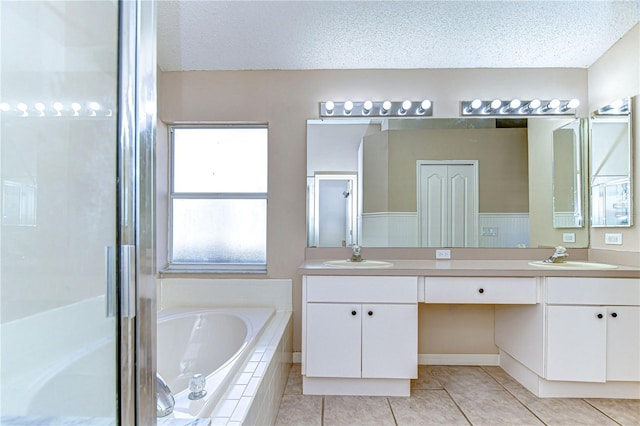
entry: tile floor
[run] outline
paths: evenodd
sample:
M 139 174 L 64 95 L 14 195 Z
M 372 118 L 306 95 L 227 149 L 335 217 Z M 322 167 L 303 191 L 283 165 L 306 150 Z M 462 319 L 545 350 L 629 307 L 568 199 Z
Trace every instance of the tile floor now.
M 302 379 L 300 373 L 300 364 L 294 364 L 291 371 L 276 421 L 277 426 L 331 425 L 340 426 L 371 425 L 517 425 L 640 425 L 640 400 L 598 399 L 537 398 L 498 367 L 434 366 L 419 366 L 419 378 L 412 381 L 411 397 L 314 396 L 302 395 Z

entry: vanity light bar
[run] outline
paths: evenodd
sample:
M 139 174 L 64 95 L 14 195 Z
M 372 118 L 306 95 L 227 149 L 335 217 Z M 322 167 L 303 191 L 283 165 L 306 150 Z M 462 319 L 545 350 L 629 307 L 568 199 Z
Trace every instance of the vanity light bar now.
M 320 103 L 320 117 L 420 117 L 433 116 L 433 105 L 430 100 L 414 101 L 407 100 L 401 101 L 368 101 L 352 101 L 338 102 L 328 101 Z
M 22 102 L 18 102 L 12 103 L 4 101 L 0 101 L 0 112 L 3 116 L 26 117 L 113 117 L 113 111 L 97 102 L 93 101 L 82 104 L 78 102 L 63 103 L 59 101 L 47 103 L 41 102 L 30 103 Z
M 628 115 L 630 111 L 629 108 L 629 98 L 623 98 L 612 102 L 609 104 L 595 111 L 595 115 Z
M 460 114 L 463 116 L 531 116 L 554 115 L 576 115 L 576 109 L 580 104 L 579 99 L 563 100 L 556 99 L 548 100 L 522 100 L 518 99 L 506 100 L 495 99 L 493 100 L 484 100 L 477 99 L 470 101 L 461 101 L 461 110 Z

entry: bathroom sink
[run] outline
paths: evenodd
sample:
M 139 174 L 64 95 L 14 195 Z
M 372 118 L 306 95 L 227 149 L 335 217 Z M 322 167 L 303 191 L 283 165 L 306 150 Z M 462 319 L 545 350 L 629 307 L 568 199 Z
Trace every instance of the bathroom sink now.
M 547 263 L 543 261 L 536 261 L 532 262 L 529 262 L 529 265 L 539 267 L 543 267 L 561 269 L 615 269 L 618 267 L 615 265 L 592 262 L 569 261 L 562 263 Z
M 350 260 L 332 260 L 330 261 L 325 261 L 323 265 L 334 267 L 357 268 L 384 268 L 393 266 L 393 263 L 388 262 L 384 261 L 372 260 L 364 260 L 360 262 L 353 262 Z

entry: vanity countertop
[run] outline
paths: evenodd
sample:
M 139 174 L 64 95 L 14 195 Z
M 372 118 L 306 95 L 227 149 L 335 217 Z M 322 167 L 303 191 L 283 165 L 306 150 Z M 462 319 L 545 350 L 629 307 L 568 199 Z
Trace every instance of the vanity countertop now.
M 381 259 L 392 263 L 392 266 L 371 268 L 353 267 L 340 267 L 328 266 L 323 263 L 327 260 L 306 260 L 298 269 L 304 275 L 357 275 L 430 276 L 468 276 L 472 277 L 485 276 L 529 277 L 544 276 L 571 277 L 600 277 L 623 278 L 640 278 L 640 268 L 635 267 L 618 265 L 615 269 L 590 269 L 582 268 L 542 267 L 530 265 L 531 260 L 419 260 L 397 259 Z

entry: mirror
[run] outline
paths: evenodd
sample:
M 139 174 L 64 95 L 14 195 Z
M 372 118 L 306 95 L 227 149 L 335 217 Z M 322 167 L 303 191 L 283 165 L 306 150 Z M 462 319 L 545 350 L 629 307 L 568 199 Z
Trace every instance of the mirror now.
M 553 228 L 581 228 L 584 222 L 583 217 L 582 182 L 583 176 L 583 157 L 581 151 L 581 144 L 585 120 L 577 119 L 552 131 L 553 132 Z
M 624 99 L 619 105 L 603 107 L 591 120 L 590 157 L 591 223 L 592 227 L 628 227 L 632 225 L 631 182 L 631 132 L 629 99 Z
M 353 119 L 309 120 L 307 124 L 307 244 L 311 247 L 339 247 L 355 242 L 364 247 L 478 247 L 487 248 L 552 247 L 563 243 L 563 233 L 554 232 L 552 216 L 552 159 L 553 131 L 569 123 L 572 119 L 544 118 L 528 119 L 472 118 L 430 119 L 360 120 Z M 319 212 L 316 202 L 322 204 L 322 196 L 317 197 L 318 179 L 328 176 L 354 176 L 352 198 L 344 196 L 346 181 L 334 189 L 333 199 L 341 202 L 331 210 L 335 213 L 330 226 Z M 572 203 L 571 217 L 583 215 L 582 191 L 586 186 L 574 175 L 572 192 L 578 197 Z M 577 172 L 582 170 L 582 133 L 573 129 L 574 134 L 573 145 Z M 588 236 L 583 220 L 577 225 L 574 218 L 573 226 L 582 226 L 572 247 L 586 247 Z M 326 239 L 323 234 L 328 227 L 333 227 L 334 237 Z M 339 231 L 335 232 L 335 224 L 342 224 Z

